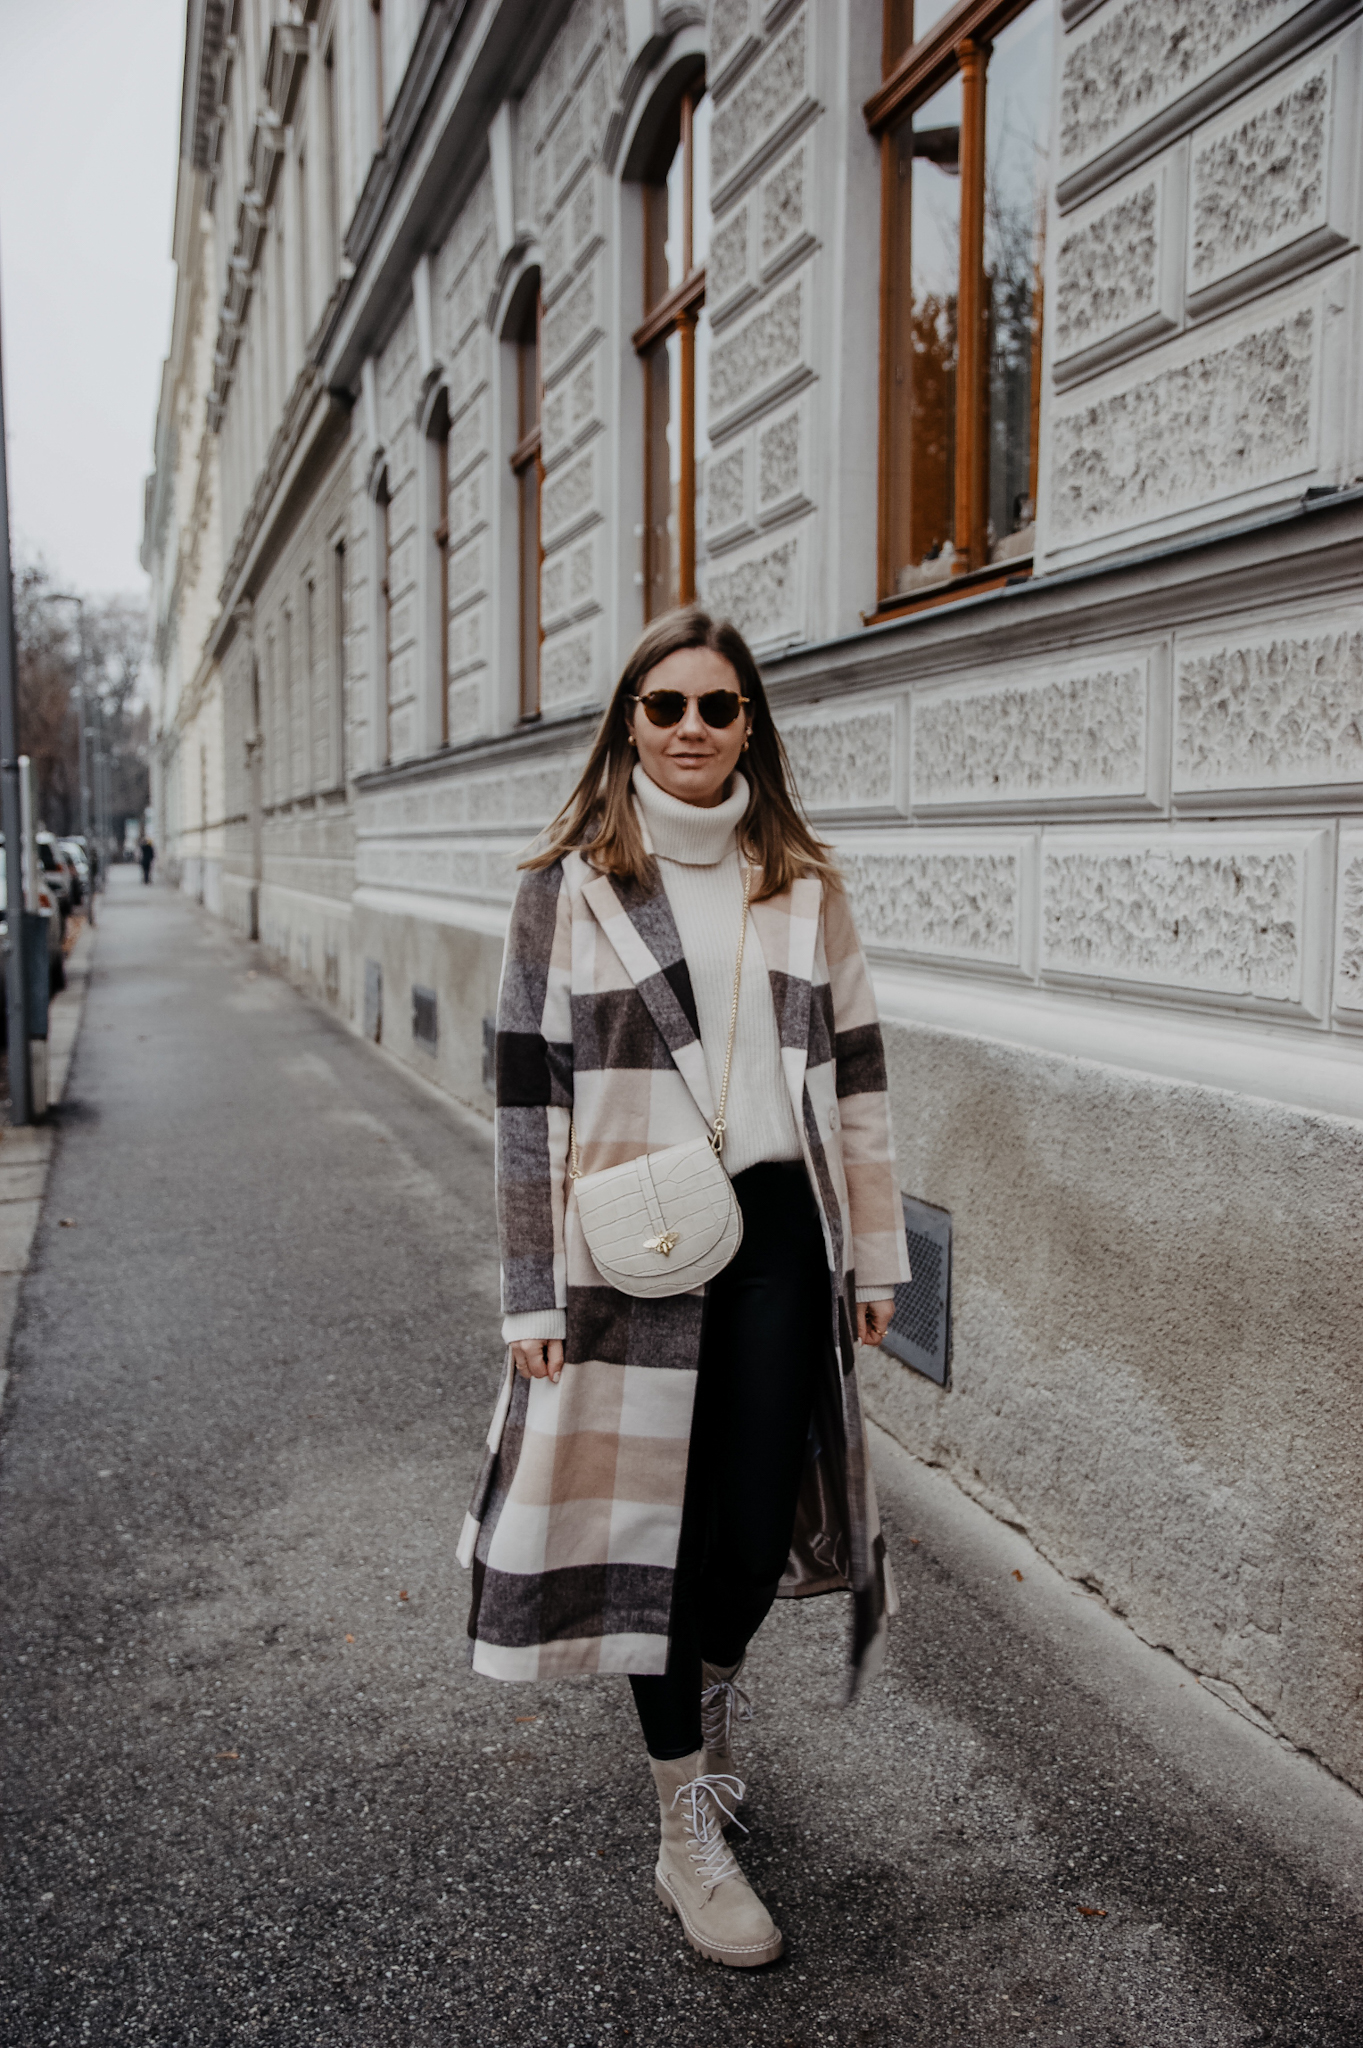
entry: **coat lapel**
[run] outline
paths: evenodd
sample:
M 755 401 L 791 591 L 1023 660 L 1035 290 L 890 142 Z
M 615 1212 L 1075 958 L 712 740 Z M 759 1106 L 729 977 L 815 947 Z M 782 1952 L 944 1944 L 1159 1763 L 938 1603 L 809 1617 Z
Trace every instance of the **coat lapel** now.
M 699 1034 L 698 1020 L 690 978 L 670 904 L 655 874 L 653 889 L 601 874 L 584 883 L 582 894 L 657 1027 L 707 1124 L 713 1124 L 715 1108 Z
M 812 992 L 822 888 L 817 879 L 809 878 L 796 881 L 786 893 L 752 905 L 752 922 L 768 970 L 782 1052 L 782 1061 L 798 1128 L 804 1132 L 803 1095 L 811 1032 Z

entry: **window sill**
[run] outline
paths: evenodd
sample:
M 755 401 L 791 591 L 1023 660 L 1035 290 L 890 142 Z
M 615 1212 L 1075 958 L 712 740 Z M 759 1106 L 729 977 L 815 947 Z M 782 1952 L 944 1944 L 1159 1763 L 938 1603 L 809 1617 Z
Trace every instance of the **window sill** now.
M 987 565 L 981 569 L 943 579 L 940 585 L 932 586 L 907 594 L 894 594 L 881 599 L 873 609 L 862 614 L 862 624 L 869 626 L 1030 580 L 1032 576 L 1032 556 L 1024 555 Z

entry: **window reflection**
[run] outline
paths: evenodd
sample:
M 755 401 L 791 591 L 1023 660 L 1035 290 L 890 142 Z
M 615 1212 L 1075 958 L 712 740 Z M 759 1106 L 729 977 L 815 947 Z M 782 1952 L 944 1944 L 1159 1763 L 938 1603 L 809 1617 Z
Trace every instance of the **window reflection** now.
M 950 574 L 954 559 L 954 525 L 961 194 L 960 164 L 961 84 L 955 77 L 915 113 L 900 143 L 909 156 L 901 171 L 910 179 L 910 257 L 912 288 L 907 371 L 910 385 L 908 411 L 912 461 L 909 495 L 908 555 L 898 582 L 902 591 Z
M 988 66 L 986 104 L 985 305 L 988 328 L 988 533 L 991 561 L 1031 552 L 1033 542 L 1039 434 L 1044 256 L 1050 110 L 1051 0 L 1039 0 L 998 35 Z
M 650 617 L 695 597 L 698 560 L 702 548 L 705 463 L 708 455 L 707 408 L 709 327 L 704 308 L 704 265 L 710 234 L 709 177 L 710 103 L 700 82 L 684 93 L 665 129 L 644 194 L 645 318 L 635 337 L 645 379 L 645 469 L 644 588 L 646 616 Z

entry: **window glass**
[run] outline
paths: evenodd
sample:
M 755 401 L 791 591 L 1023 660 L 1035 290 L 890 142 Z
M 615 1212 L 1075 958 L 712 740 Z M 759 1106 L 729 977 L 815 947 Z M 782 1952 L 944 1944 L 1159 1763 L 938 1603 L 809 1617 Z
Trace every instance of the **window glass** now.
M 686 283 L 663 331 L 655 326 L 645 340 L 638 340 L 645 382 L 645 611 L 649 617 L 693 598 L 703 545 L 705 463 L 710 449 L 707 429 L 710 329 L 704 306 L 704 265 L 710 238 L 709 167 L 711 103 L 698 84 L 679 103 L 661 141 L 654 178 L 645 188 L 645 315 Z
M 912 284 L 908 372 L 910 381 L 909 414 L 912 463 L 907 569 L 928 571 L 928 579 L 948 573 L 953 555 L 961 180 L 960 169 L 961 83 L 955 76 L 915 113 L 900 142 L 910 155 L 901 172 L 911 178 L 910 257 Z M 901 587 L 913 588 L 924 577 L 912 574 L 901 578 Z
M 1039 416 L 1044 252 L 1050 116 L 1052 0 L 1037 0 L 996 38 L 986 74 L 985 305 L 988 334 L 988 505 L 991 560 L 1030 551 L 1034 523 Z

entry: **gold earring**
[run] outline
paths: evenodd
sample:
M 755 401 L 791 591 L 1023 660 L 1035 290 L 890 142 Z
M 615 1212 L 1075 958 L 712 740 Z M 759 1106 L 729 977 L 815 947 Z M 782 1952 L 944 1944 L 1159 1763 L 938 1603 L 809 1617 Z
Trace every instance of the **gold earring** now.
M 744 737 L 741 751 L 747 751 L 749 746 L 749 741 L 748 737 Z

